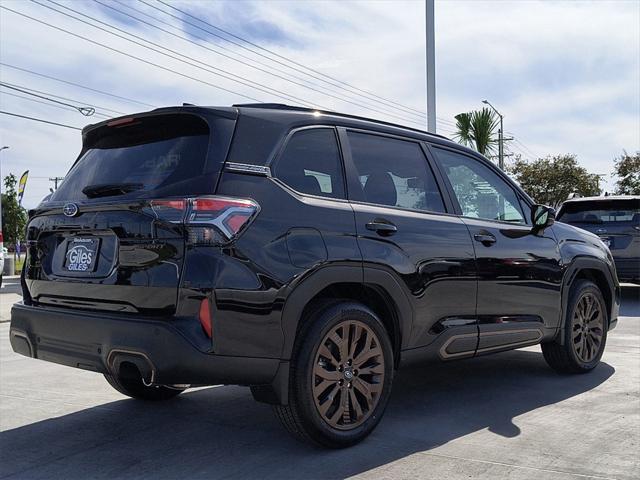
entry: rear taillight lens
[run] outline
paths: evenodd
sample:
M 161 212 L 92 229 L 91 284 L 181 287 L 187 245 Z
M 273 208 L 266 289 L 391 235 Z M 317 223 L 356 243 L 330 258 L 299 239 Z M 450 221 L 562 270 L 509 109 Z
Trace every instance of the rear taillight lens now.
M 260 206 L 253 200 L 216 196 L 181 199 L 163 199 L 150 201 L 150 206 L 152 211 L 158 219 L 174 223 L 181 223 L 186 226 L 190 242 L 195 244 L 218 245 L 223 245 L 233 241 L 257 214 Z
M 188 199 L 170 199 L 168 200 L 154 200 L 150 202 L 151 209 L 157 218 L 173 223 L 183 223 L 188 204 Z

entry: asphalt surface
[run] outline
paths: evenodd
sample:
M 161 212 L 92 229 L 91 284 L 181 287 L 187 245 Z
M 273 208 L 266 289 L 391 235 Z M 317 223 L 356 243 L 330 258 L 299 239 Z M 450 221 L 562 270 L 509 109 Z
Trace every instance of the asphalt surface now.
M 248 478 L 271 479 L 297 478 L 446 479 L 640 479 L 640 288 L 625 288 L 620 323 L 610 334 L 602 364 L 588 375 L 559 376 L 547 367 L 538 347 L 445 364 L 432 364 L 401 371 L 395 379 L 391 401 L 377 430 L 363 443 L 348 450 L 328 451 L 296 442 L 280 426 L 267 405 L 254 402 L 247 388 L 221 386 L 187 391 L 175 400 L 151 405 L 130 400 L 111 389 L 100 375 L 22 357 L 10 351 L 7 322 L 0 325 L 0 478 L 153 478 Z M 17 293 L 14 280 L 8 280 L 0 291 L 3 313 Z

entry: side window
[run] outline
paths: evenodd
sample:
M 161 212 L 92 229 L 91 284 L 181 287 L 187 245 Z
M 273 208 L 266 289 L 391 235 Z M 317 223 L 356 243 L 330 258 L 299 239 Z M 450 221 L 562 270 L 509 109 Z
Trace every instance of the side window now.
M 414 142 L 395 139 L 369 134 L 347 132 L 353 161 L 363 189 L 365 200 L 369 203 L 438 212 L 445 212 L 444 204 L 434 176 L 429 167 L 420 145 Z
M 315 128 L 296 132 L 288 141 L 282 154 L 277 162 L 274 174 L 279 179 L 295 190 L 302 193 L 333 198 L 345 198 L 343 177 L 340 154 L 335 133 L 332 128 Z
M 435 155 L 441 165 L 451 184 L 464 216 L 501 221 L 526 224 L 527 222 L 523 214 L 519 200 L 513 189 L 498 175 L 478 160 L 445 149 L 434 148 Z

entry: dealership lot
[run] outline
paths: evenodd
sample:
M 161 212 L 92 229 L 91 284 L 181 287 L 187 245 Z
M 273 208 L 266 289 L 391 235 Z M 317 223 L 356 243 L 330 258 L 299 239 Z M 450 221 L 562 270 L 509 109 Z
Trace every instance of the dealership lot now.
M 390 404 L 378 429 L 361 445 L 342 451 L 321 450 L 296 442 L 280 427 L 267 405 L 255 403 L 246 387 L 213 387 L 190 390 L 176 399 L 162 404 L 146 404 L 127 399 L 111 389 L 100 375 L 25 358 L 11 352 L 8 340 L 9 323 L 0 324 L 0 477 L 19 478 L 338 478 L 354 476 L 362 478 L 531 478 L 542 479 L 600 478 L 639 479 L 640 417 L 640 287 L 625 287 L 619 325 L 610 335 L 602 364 L 587 376 L 559 376 L 546 366 L 538 346 L 467 361 L 428 365 L 401 371 L 396 378 Z M 7 320 L 8 305 L 19 298 L 16 279 L 6 279 L 0 292 L 0 320 Z

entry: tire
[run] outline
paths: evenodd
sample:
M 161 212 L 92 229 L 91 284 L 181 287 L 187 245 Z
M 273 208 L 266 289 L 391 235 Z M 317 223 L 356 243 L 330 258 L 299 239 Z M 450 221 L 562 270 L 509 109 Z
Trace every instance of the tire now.
M 113 388 L 124 395 L 128 396 L 135 399 L 149 401 L 159 401 L 172 399 L 184 391 L 184 389 L 174 388 L 163 386 L 145 386 L 141 378 L 116 376 L 109 374 L 104 374 L 105 379 Z
M 394 371 L 392 346 L 387 331 L 378 317 L 369 309 L 362 304 L 349 302 L 335 302 L 318 309 L 317 313 L 306 319 L 295 345 L 290 372 L 288 405 L 278 405 L 274 407 L 275 413 L 285 428 L 296 438 L 330 448 L 344 448 L 360 442 L 371 433 L 381 419 L 389 399 Z
M 543 355 L 549 366 L 560 373 L 586 373 L 595 368 L 599 363 L 605 348 L 608 328 L 608 317 L 606 303 L 599 288 L 592 282 L 585 280 L 578 280 L 570 291 L 566 317 L 564 321 L 563 345 L 558 340 L 542 344 Z

